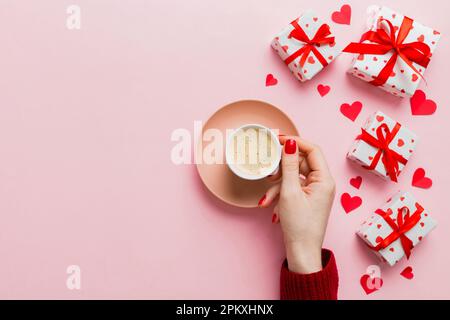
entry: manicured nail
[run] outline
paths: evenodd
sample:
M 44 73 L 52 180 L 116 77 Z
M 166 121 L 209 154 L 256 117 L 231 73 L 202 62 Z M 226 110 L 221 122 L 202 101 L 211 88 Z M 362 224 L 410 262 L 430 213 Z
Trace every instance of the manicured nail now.
M 297 150 L 296 141 L 293 139 L 288 139 L 285 143 L 285 150 L 286 154 L 294 154 Z
M 273 224 L 276 223 L 277 219 L 277 214 L 275 213 L 273 213 L 272 218 L 272 222 Z
M 265 195 L 259 200 L 258 205 L 259 206 L 261 206 L 264 202 L 266 198 L 266 195 Z

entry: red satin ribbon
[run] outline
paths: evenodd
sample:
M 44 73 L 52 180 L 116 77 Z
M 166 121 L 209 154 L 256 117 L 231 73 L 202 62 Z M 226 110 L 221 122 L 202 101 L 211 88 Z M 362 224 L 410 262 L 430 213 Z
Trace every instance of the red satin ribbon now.
M 387 173 L 392 181 L 397 182 L 397 177 L 399 174 L 399 163 L 406 165 L 407 161 L 406 159 L 395 151 L 389 148 L 389 145 L 392 141 L 400 129 L 401 125 L 397 122 L 392 131 L 390 131 L 388 125 L 383 122 L 376 130 L 376 138 L 363 129 L 361 134 L 356 138 L 365 142 L 378 149 L 370 165 L 365 167 L 366 169 L 370 170 L 374 170 L 380 159 L 381 158 Z
M 397 223 L 395 223 L 388 213 L 380 209 L 376 210 L 375 213 L 381 216 L 392 229 L 392 233 L 390 234 L 384 239 L 376 246 L 369 246 L 372 250 L 379 251 L 386 248 L 391 244 L 398 239 L 400 239 L 403 249 L 408 260 L 410 255 L 413 247 L 413 242 L 404 234 L 413 228 L 421 219 L 421 213 L 425 210 L 416 202 L 416 210 L 414 214 L 410 215 L 410 211 L 408 207 L 403 207 L 398 209 L 397 218 Z
M 311 51 L 316 56 L 319 61 L 324 67 L 328 65 L 327 61 L 317 49 L 317 47 L 323 44 L 329 44 L 334 43 L 335 39 L 334 37 L 327 37 L 331 34 L 329 26 L 326 24 L 322 24 L 312 39 L 309 38 L 301 27 L 296 20 L 291 23 L 294 28 L 289 34 L 288 38 L 293 38 L 306 44 L 303 47 L 295 52 L 283 61 L 288 65 L 297 58 L 301 56 L 300 62 L 300 66 L 303 67 Z
M 383 85 L 391 75 L 398 57 L 402 58 L 411 69 L 423 79 L 423 75 L 414 67 L 413 62 L 425 68 L 428 66 L 430 59 L 430 48 L 427 44 L 418 41 L 410 43 L 403 43 L 412 28 L 413 20 L 407 17 L 404 17 L 397 36 L 395 36 L 395 28 L 389 20 L 384 19 L 380 19 L 380 25 L 382 20 L 388 23 L 389 28 L 388 33 L 380 27 L 375 31 L 369 31 L 364 34 L 359 43 L 351 43 L 342 51 L 351 53 L 383 55 L 392 50 L 394 51 L 393 54 L 379 74 L 370 83 L 377 86 Z M 367 40 L 373 43 L 361 43 Z

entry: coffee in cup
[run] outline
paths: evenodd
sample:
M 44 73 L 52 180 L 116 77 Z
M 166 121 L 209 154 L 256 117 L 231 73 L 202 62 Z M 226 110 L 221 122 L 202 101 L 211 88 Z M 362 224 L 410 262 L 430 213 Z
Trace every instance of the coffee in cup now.
M 276 134 L 270 129 L 261 125 L 255 124 L 247 124 L 237 129 L 228 137 L 226 149 L 226 159 L 229 167 L 233 173 L 242 178 L 249 180 L 257 180 L 265 177 L 276 171 L 281 158 L 281 147 Z

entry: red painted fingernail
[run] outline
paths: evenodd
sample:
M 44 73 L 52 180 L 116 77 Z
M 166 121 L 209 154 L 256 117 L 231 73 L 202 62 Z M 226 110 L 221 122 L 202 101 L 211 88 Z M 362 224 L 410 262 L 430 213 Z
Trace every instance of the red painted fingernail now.
M 272 219 L 272 223 L 275 223 L 277 219 L 277 214 L 275 213 L 273 213 Z
M 259 200 L 258 205 L 259 206 L 261 206 L 264 202 L 266 198 L 266 195 L 265 195 Z
M 296 141 L 292 139 L 288 139 L 285 143 L 285 150 L 286 154 L 294 154 L 297 150 Z

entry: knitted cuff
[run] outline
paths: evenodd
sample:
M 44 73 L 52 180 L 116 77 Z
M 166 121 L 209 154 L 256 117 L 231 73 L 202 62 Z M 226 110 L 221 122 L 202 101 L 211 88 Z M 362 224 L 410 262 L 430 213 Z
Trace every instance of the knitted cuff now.
M 309 274 L 300 274 L 289 271 L 288 267 L 287 260 L 283 262 L 281 270 L 280 283 L 281 300 L 337 300 L 338 282 L 338 274 L 334 255 L 330 250 L 322 249 L 322 262 L 323 270 Z

